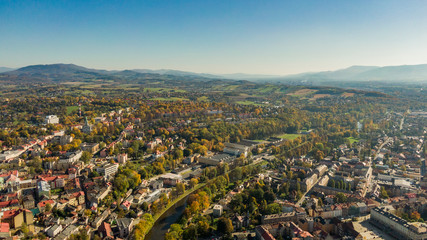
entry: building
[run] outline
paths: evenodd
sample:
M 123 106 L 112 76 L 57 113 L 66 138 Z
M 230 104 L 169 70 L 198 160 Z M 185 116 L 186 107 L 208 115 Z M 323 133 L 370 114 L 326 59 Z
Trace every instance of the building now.
M 44 123 L 47 124 L 58 124 L 59 122 L 59 118 L 55 115 L 49 115 L 45 117 Z
M 226 163 L 224 162 L 231 163 L 235 158 L 235 156 L 228 154 L 219 154 L 209 157 L 201 157 L 198 159 L 199 163 L 201 163 L 212 166 L 216 166 L 222 163 Z
M 281 222 L 294 221 L 296 222 L 299 219 L 306 217 L 306 213 L 302 214 L 294 212 L 287 212 L 289 213 L 284 213 L 268 215 L 264 215 L 262 218 L 262 224 L 269 224 Z
M 52 226 L 47 229 L 46 228 L 46 233 L 48 236 L 53 238 L 54 237 L 57 235 L 63 230 L 62 225 L 56 224 Z
M 418 240 L 427 239 L 427 225 L 422 223 L 414 222 L 416 223 L 411 223 L 391 213 L 390 210 L 391 206 L 386 207 L 376 207 L 371 210 L 371 216 L 370 223 L 376 226 L 381 229 L 385 232 L 399 239 L 409 239 Z
M 117 157 L 118 163 L 123 164 L 125 164 L 127 162 L 128 158 L 127 154 L 125 153 L 121 154 L 118 154 Z
M 42 201 L 37 204 L 37 206 L 40 212 L 44 212 L 45 209 L 47 205 L 51 205 L 50 206 L 52 209 L 55 205 L 55 201 L 50 199 L 51 200 L 48 200 Z
M 113 231 L 112 231 L 110 223 L 104 222 L 99 226 L 98 231 L 99 236 L 103 239 L 114 239 Z
M 118 229 L 119 229 L 119 234 L 120 238 L 126 238 L 131 232 L 134 226 L 134 219 L 132 218 L 120 218 L 116 220 Z
M 159 177 L 162 181 L 163 179 L 163 184 L 166 185 L 172 186 L 176 186 L 176 184 L 182 181 L 182 176 L 178 174 L 168 173 L 162 175 Z
M 22 200 L 22 204 L 25 209 L 31 209 L 35 208 L 35 202 L 34 198 L 32 194 L 28 194 L 30 195 L 25 195 Z
M 31 231 L 35 230 L 34 229 L 33 225 L 34 219 L 33 215 L 31 211 L 26 209 L 18 209 L 16 210 L 11 210 L 2 212 L 2 214 L 1 221 L 9 224 L 10 228 L 14 229 L 19 228 L 21 227 L 23 223 L 25 223 L 29 226 Z
M 73 141 L 73 137 L 69 135 L 65 135 L 61 136 L 57 136 L 59 137 L 59 141 L 60 145 L 65 145 L 71 143 Z
M 221 216 L 223 212 L 223 207 L 220 205 L 214 205 L 213 210 L 213 216 L 216 217 L 221 217 Z
M 37 184 L 37 191 L 39 198 L 43 197 L 44 196 L 48 198 L 50 197 L 50 193 L 51 187 L 48 182 L 44 181 L 39 181 Z
M 100 175 L 104 175 L 105 178 L 108 178 L 113 177 L 118 170 L 118 164 L 114 164 L 109 163 L 102 165 L 103 166 L 97 168 L 96 170 Z
M 89 152 L 93 154 L 97 152 L 99 149 L 99 143 L 83 143 L 81 144 L 81 148 L 84 152 L 85 151 Z
M 242 153 L 246 158 L 250 148 L 251 147 L 235 143 L 225 143 L 224 146 L 225 146 L 223 152 L 226 153 L 236 156 L 240 156 Z
M 8 161 L 16 158 L 20 156 L 21 154 L 25 152 L 23 149 L 13 150 L 3 152 L 5 153 L 0 154 L 0 161 Z
M 82 132 L 87 134 L 91 133 L 93 129 L 93 125 L 89 124 L 88 119 L 87 121 L 87 117 L 85 117 L 85 123 L 82 128 Z
M 10 232 L 10 230 L 9 223 L 0 223 L 0 239 L 9 239 L 11 235 Z

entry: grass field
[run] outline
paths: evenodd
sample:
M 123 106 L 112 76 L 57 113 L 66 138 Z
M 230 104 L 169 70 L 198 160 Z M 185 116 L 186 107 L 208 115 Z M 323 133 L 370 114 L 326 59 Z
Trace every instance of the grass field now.
M 157 98 L 153 98 L 150 100 L 161 101 L 188 101 L 189 99 L 177 97 L 164 98 L 160 97 L 155 97 Z
M 209 102 L 209 100 L 207 96 L 203 96 L 198 98 L 197 97 L 197 101 L 202 102 Z
M 298 90 L 297 90 L 293 92 L 286 94 L 288 95 L 298 97 L 303 97 L 310 94 L 317 92 L 319 90 L 309 89 L 300 89 Z
M 236 101 L 237 104 L 245 105 L 249 105 L 262 106 L 262 104 L 259 104 L 252 101 L 244 100 L 246 101 Z
M 179 89 L 163 88 L 155 88 L 149 87 L 151 88 L 144 88 L 144 91 L 155 92 L 185 92 L 187 91 Z
M 284 134 L 277 136 L 277 137 L 289 140 L 293 140 L 299 137 L 300 136 L 302 135 L 299 134 Z
M 78 110 L 79 107 L 77 106 L 67 106 L 66 109 L 66 114 L 69 115 L 73 112 L 73 111 Z
M 348 137 L 347 139 L 349 140 L 351 144 L 356 143 L 354 142 L 359 142 L 359 139 L 352 137 Z

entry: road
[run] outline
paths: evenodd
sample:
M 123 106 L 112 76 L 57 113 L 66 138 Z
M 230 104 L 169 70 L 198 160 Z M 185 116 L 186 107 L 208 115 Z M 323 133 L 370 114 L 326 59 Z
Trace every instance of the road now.
M 405 118 L 404 115 L 402 119 L 401 118 L 400 128 L 398 129 L 402 130 L 403 128 L 403 126 Z
M 311 188 L 309 189 L 303 194 L 301 198 L 296 204 L 297 206 L 301 206 L 301 205 L 304 200 L 307 193 L 310 192 Z M 316 186 L 318 182 L 322 177 L 323 176 L 319 177 L 316 181 L 312 186 L 312 187 Z
M 385 145 L 390 142 L 391 142 L 392 139 L 390 137 L 386 137 L 388 138 L 381 144 L 376 153 L 373 160 L 375 160 L 377 157 L 381 150 L 384 146 Z

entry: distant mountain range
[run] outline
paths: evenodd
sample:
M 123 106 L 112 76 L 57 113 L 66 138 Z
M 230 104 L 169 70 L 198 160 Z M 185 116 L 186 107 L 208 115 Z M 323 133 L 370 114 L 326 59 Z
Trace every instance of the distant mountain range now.
M 353 81 L 362 82 L 368 81 L 373 82 L 398 82 L 402 83 L 409 82 L 427 82 L 427 64 L 423 64 L 421 65 L 412 65 L 390 66 L 381 67 L 373 66 L 354 66 L 344 69 L 333 71 L 329 71 L 309 73 L 304 73 L 293 75 L 284 76 L 282 77 L 258 79 L 259 81 L 280 82 L 290 82 L 313 83 L 332 82 L 334 81 L 355 82 Z
M 0 73 L 5 72 L 16 70 L 14 68 L 2 67 L 0 67 Z
M 199 84 L 202 88 L 204 85 L 199 83 L 217 82 L 228 82 L 232 81 L 219 76 L 214 76 L 206 77 L 206 74 L 189 73 L 180 71 L 168 70 L 151 71 L 145 70 L 135 70 L 113 71 L 91 69 L 71 64 L 50 64 L 48 65 L 33 65 L 6 72 L 0 73 L 0 82 L 15 84 L 20 83 L 64 83 L 73 82 L 123 84 L 151 84 L 160 83 L 169 86 L 179 86 L 180 83 L 184 83 L 188 86 L 195 85 Z M 210 83 L 209 86 L 213 85 Z
M 265 82 L 313 84 L 320 84 L 328 82 L 362 82 L 366 81 L 377 82 L 427 82 L 427 64 L 417 65 L 385 66 L 386 67 L 368 66 L 354 66 L 344 69 L 334 71 L 314 72 L 283 76 L 271 75 L 262 75 L 238 73 L 234 74 L 216 74 L 198 73 L 166 69 L 156 70 L 142 69 L 138 69 L 119 71 L 114 71 L 91 69 L 71 64 L 51 64 L 49 65 L 34 65 L 16 69 L 0 67 L 0 82 L 47 82 L 92 81 L 111 81 L 136 83 L 150 80 L 187 81 L 200 81 L 204 82 L 216 80 L 219 81 L 244 80 L 258 82 Z

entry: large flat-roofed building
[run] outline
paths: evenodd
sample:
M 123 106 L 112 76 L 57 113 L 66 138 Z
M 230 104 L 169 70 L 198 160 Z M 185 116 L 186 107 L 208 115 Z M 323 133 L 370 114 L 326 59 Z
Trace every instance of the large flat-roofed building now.
M 118 164 L 115 164 L 107 163 L 102 166 L 97 168 L 96 170 L 99 174 L 104 175 L 105 178 L 108 178 L 115 175 L 115 174 L 118 170 Z
M 306 217 L 306 215 L 305 213 L 303 214 L 295 212 L 289 212 L 285 213 L 275 214 L 268 215 L 264 215 L 262 218 L 262 224 L 269 224 L 281 222 L 294 221 L 294 222 L 298 220 Z
M 376 207 L 371 210 L 371 217 L 370 222 L 374 225 L 381 229 L 385 232 L 399 239 L 405 239 L 420 240 L 427 239 L 427 225 L 423 223 L 411 223 L 397 216 L 390 212 L 390 206 L 388 207 Z
M 99 143 L 86 143 L 86 142 L 81 144 L 81 148 L 84 152 L 85 151 L 89 152 L 93 154 L 99 150 Z
M 176 184 L 181 182 L 182 180 L 182 176 L 178 174 L 168 173 L 162 175 L 159 177 L 162 181 L 163 179 L 163 184 L 166 185 L 172 186 L 176 186 Z
M 207 165 L 216 166 L 220 164 L 225 162 L 230 163 L 235 159 L 235 156 L 228 154 L 219 154 L 209 157 L 201 157 L 198 159 L 199 163 L 202 163 Z
M 247 146 L 235 143 L 225 143 L 224 146 L 225 146 L 223 152 L 229 154 L 237 156 L 239 156 L 242 154 L 246 157 L 249 151 L 249 147 Z
M 59 118 L 55 115 L 49 115 L 45 117 L 45 124 L 58 124 L 59 122 Z

